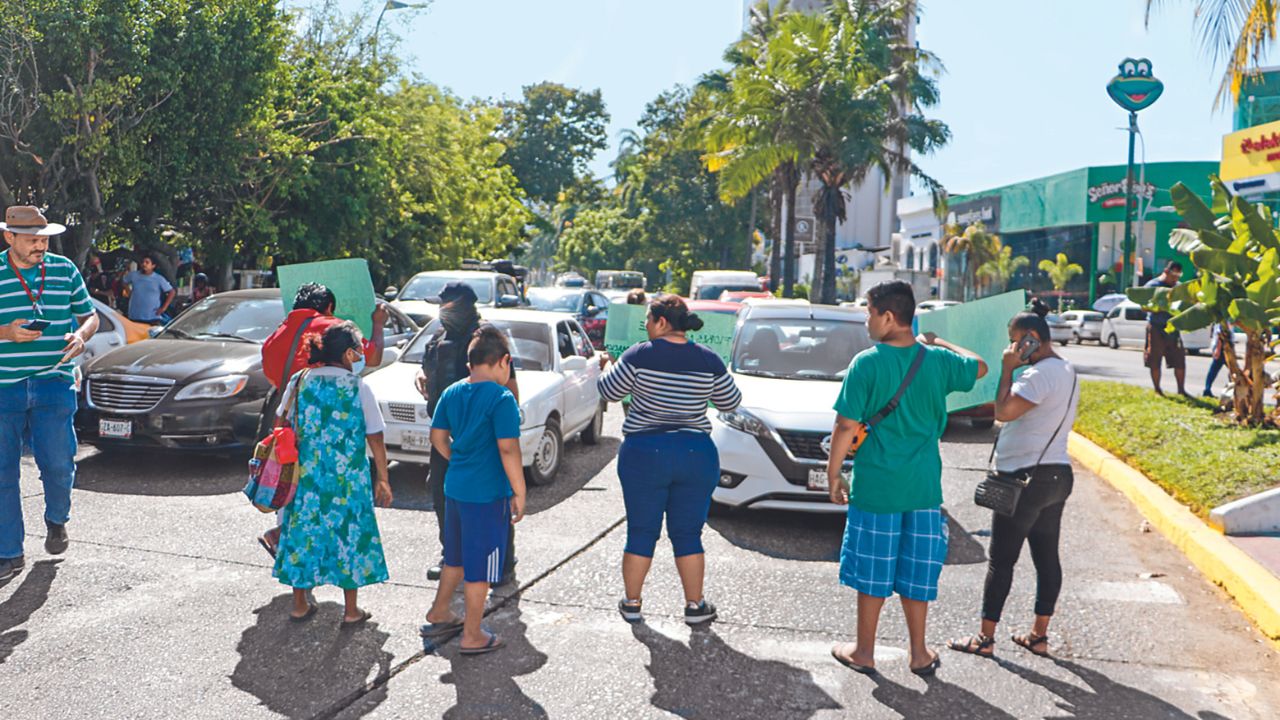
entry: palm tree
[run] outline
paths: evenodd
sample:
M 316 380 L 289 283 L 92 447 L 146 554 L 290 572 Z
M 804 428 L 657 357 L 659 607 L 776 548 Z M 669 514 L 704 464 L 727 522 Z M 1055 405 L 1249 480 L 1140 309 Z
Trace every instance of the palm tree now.
M 1280 4 L 1273 0 L 1196 0 L 1195 17 L 1202 47 L 1214 63 L 1224 62 L 1225 69 L 1215 100 L 1215 109 L 1238 96 L 1243 80 L 1259 66 L 1276 40 L 1280 17 Z M 1164 4 L 1164 0 L 1146 0 L 1146 20 L 1148 24 L 1153 10 Z
M 977 292 L 977 269 L 994 258 L 1001 243 L 998 235 L 987 232 L 985 225 L 979 220 L 962 229 L 955 225 L 950 225 L 946 228 L 947 238 L 943 244 L 943 252 L 950 254 L 957 254 L 961 256 L 962 270 L 962 299 L 967 300 L 973 299 Z
M 1072 279 L 1084 272 L 1083 268 L 1078 264 L 1070 262 L 1065 253 L 1058 253 L 1054 262 L 1047 259 L 1041 260 L 1038 267 L 1047 274 L 1053 286 L 1058 293 L 1058 311 L 1062 314 L 1065 288 Z
M 992 285 L 999 287 L 1001 293 L 1006 291 L 1010 280 L 1017 271 L 1028 266 L 1031 260 L 1024 256 L 1012 256 L 1012 247 L 1004 246 L 997 238 L 995 242 L 996 250 L 995 256 L 981 265 L 977 271 L 978 276 L 985 279 Z

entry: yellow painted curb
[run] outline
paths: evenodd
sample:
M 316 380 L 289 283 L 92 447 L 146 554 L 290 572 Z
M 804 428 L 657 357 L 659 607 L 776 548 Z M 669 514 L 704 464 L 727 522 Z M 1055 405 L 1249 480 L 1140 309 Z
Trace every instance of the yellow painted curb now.
M 1210 580 L 1224 589 L 1263 633 L 1274 642 L 1280 642 L 1280 580 L 1221 534 L 1210 527 L 1143 474 L 1080 434 L 1073 432 L 1069 439 L 1069 453 L 1082 465 L 1107 481 L 1126 496 L 1150 523 L 1166 537 Z

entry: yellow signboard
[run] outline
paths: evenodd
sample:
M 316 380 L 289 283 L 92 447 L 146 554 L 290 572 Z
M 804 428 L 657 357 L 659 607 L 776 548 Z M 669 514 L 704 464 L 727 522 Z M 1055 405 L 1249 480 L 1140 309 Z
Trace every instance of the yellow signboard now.
M 1245 129 L 1224 136 L 1222 159 L 1220 169 L 1220 178 L 1225 182 L 1280 173 L 1280 120 Z

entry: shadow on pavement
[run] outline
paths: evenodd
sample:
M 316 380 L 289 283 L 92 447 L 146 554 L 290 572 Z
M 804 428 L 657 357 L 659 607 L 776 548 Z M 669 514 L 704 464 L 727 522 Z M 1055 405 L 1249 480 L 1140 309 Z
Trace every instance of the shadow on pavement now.
M 46 603 L 61 560 L 45 560 L 34 563 L 28 571 L 20 575 L 20 583 L 7 600 L 0 604 L 0 664 L 4 663 L 13 652 L 15 648 L 26 640 L 29 634 L 26 630 L 13 630 L 29 620 L 32 615 Z
M 944 507 L 942 511 L 947 521 L 949 537 L 948 550 L 944 565 L 958 565 L 984 563 L 988 560 L 985 548 L 967 531 L 959 523 Z
M 779 661 L 757 659 L 734 650 L 711 629 L 694 629 L 687 645 L 642 623 L 632 625 L 632 633 L 651 653 L 647 667 L 653 679 L 655 690 L 650 702 L 655 707 L 683 718 L 726 718 L 730 709 L 736 717 L 782 717 L 798 719 L 810 717 L 820 710 L 842 709 L 841 705 L 814 682 L 811 673 Z
M 290 621 L 291 594 L 282 594 L 255 611 L 257 622 L 243 632 L 237 650 L 241 657 L 230 677 L 233 686 L 256 697 L 270 710 L 290 718 L 310 718 L 361 691 L 367 684 L 388 679 L 393 655 L 383 648 L 390 636 L 379 629 L 376 619 L 361 627 L 346 629 L 340 627 L 342 604 L 332 602 L 319 603 L 320 610 L 308 621 L 299 623 Z M 386 697 L 385 683 L 381 683 L 371 693 L 360 695 L 359 703 L 348 710 L 362 714 L 376 708 Z
M 832 562 L 839 561 L 846 515 L 839 513 L 810 513 L 770 510 L 733 509 L 712 502 L 712 512 L 706 524 L 735 546 L 773 558 L 789 560 Z
M 995 441 L 996 430 L 992 428 L 979 429 L 972 427 L 965 419 L 952 419 L 948 423 L 941 441 L 948 443 L 989 445 Z
M 599 474 L 617 456 L 621 441 L 618 437 L 601 437 L 597 445 L 589 446 L 578 440 L 566 442 L 563 462 L 552 484 L 537 487 L 529 486 L 526 514 L 531 515 L 550 509 L 579 491 Z
M 455 705 L 442 715 L 447 719 L 486 717 L 509 719 L 548 718 L 548 712 L 537 702 L 525 694 L 513 678 L 535 672 L 547 663 L 547 655 L 532 646 L 527 637 L 526 625 L 520 620 L 519 597 L 515 596 L 500 610 L 487 618 L 506 646 L 490 654 L 475 656 L 460 655 L 458 639 L 450 639 L 439 654 L 451 662 L 451 671 L 441 676 L 440 682 L 454 684 L 457 698 Z
M 881 673 L 871 677 L 877 687 L 872 692 L 872 697 L 885 706 L 895 711 L 905 718 L 971 718 L 977 720 L 1017 720 L 1015 716 L 985 701 L 978 695 L 957 685 L 945 682 L 936 676 L 925 678 L 927 688 L 923 693 L 891 681 Z
M 1047 676 L 1032 669 L 1003 659 L 998 661 L 1001 666 L 1028 681 L 1041 686 L 1060 698 L 1059 706 L 1075 720 L 1109 720 L 1119 717 L 1146 718 L 1162 718 L 1168 720 L 1195 720 L 1195 718 L 1156 696 L 1133 687 L 1116 682 L 1099 672 L 1070 661 L 1053 657 L 1052 662 L 1080 678 L 1088 687 L 1084 687 Z
M 247 481 L 247 459 L 212 455 L 191 456 L 157 451 L 151 452 L 99 451 L 80 460 L 77 465 L 75 489 L 90 492 L 152 496 L 189 496 L 225 494 L 240 491 Z

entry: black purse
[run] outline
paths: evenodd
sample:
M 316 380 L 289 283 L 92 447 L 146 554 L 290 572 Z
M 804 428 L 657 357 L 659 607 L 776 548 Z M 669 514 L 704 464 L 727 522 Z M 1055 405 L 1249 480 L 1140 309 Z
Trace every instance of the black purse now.
M 1061 431 L 1071 412 L 1070 406 L 1078 381 L 1078 375 L 1073 375 L 1073 385 L 1068 397 L 1067 408 L 1059 426 L 1042 452 L 1035 465 L 1030 468 L 1014 473 L 1000 471 L 992 467 L 999 434 L 993 446 L 985 478 L 979 482 L 975 490 L 974 500 L 977 505 L 1006 516 L 1012 516 L 1016 510 L 1021 494 L 1030 482 L 1031 476 Z

